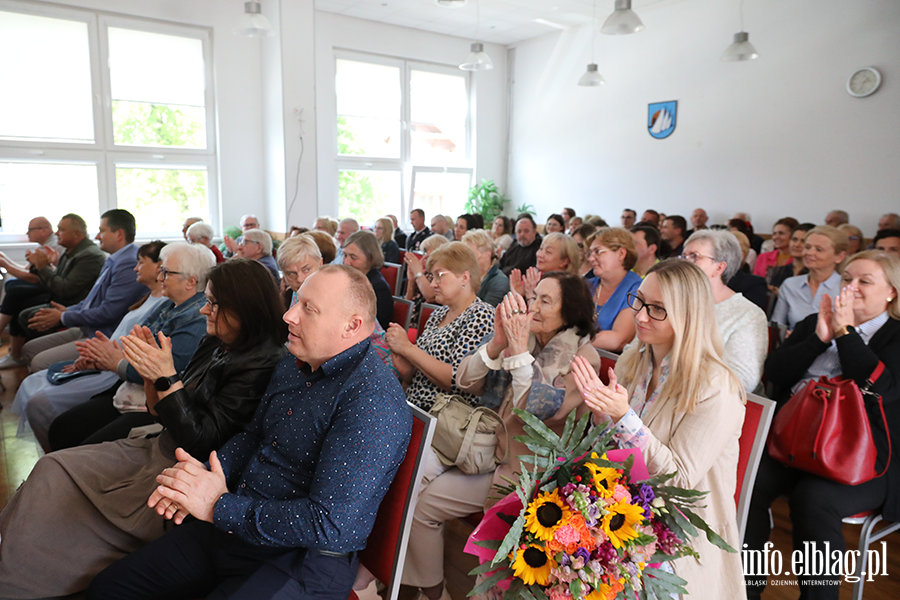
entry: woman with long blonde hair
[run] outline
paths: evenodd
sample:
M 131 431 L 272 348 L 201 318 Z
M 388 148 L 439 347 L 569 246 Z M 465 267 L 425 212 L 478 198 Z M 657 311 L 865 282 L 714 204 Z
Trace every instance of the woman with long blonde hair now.
M 712 291 L 707 277 L 699 267 L 687 261 L 669 259 L 652 267 L 637 291 L 628 294 L 638 341 L 628 347 L 609 374 L 609 384 L 603 384 L 587 363 L 577 356 L 573 361 L 576 383 L 597 424 L 614 427 L 614 437 L 621 447 L 640 449 L 651 476 L 674 472 L 670 485 L 709 492 L 704 507 L 697 512 L 735 550 L 739 545 L 734 497 L 739 449 L 744 413 L 745 393 L 737 377 L 729 369 L 724 360 L 724 346 L 717 326 Z M 687 581 L 687 590 L 692 596 L 728 600 L 746 598 L 739 554 L 720 550 L 703 537 L 692 541 L 703 562 L 688 556 L 672 563 L 675 573 Z M 719 582 L 715 587 L 708 584 L 713 579 Z

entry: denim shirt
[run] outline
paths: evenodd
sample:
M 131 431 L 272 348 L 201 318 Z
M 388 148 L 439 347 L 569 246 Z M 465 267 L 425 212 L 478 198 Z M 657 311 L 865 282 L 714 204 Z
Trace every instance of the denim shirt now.
M 342 553 L 364 549 L 382 499 L 406 453 L 411 433 L 412 419 L 400 384 L 366 340 L 331 358 L 314 371 L 289 354 L 279 364 L 249 426 L 226 443 L 218 453 L 230 492 L 222 495 L 214 505 L 214 525 L 254 545 L 286 548 L 303 548 Z
M 109 337 L 129 308 L 148 292 L 147 287 L 137 282 L 134 270 L 137 260 L 137 248 L 132 242 L 109 256 L 104 264 L 99 276 L 85 299 L 69 308 L 61 315 L 61 324 L 67 327 L 80 327 L 85 337 L 92 337 L 97 329 Z
M 206 301 L 205 292 L 199 292 L 176 307 L 171 300 L 165 300 L 148 316 L 142 325 L 147 326 L 158 341 L 158 333 L 161 332 L 169 338 L 172 344 L 172 351 L 176 372 L 181 373 L 196 350 L 202 337 L 206 334 L 206 318 L 198 312 Z M 127 361 L 121 361 L 119 371 L 120 378 L 139 384 L 143 383 L 143 379 Z M 122 369 L 123 363 L 127 365 L 127 369 Z

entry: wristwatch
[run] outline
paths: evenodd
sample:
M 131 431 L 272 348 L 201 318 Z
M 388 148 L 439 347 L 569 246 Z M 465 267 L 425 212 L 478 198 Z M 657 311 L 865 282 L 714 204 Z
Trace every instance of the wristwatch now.
M 161 377 L 155 380 L 154 384 L 154 388 L 159 392 L 164 392 L 168 390 L 171 386 L 180 381 L 180 377 L 176 373 L 176 375 L 165 377 Z
M 844 326 L 835 333 L 834 338 L 836 339 L 842 337 L 855 330 L 855 328 L 851 325 L 847 325 L 849 326 Z
M 414 279 L 418 279 L 420 277 L 424 275 L 424 273 L 423 272 L 419 272 L 415 274 Z

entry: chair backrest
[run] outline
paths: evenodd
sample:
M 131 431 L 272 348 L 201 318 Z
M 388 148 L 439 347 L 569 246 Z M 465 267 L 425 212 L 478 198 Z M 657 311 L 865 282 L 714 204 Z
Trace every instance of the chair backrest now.
M 609 368 L 615 368 L 619 355 L 602 349 L 596 349 L 601 359 L 601 364 L 599 372 L 599 378 L 605 385 L 609 385 L 609 373 L 608 375 Z
M 381 273 L 387 282 L 391 291 L 392 295 L 400 295 L 398 290 L 400 275 L 400 265 L 393 263 L 385 262 L 381 269 Z
M 368 539 L 366 548 L 359 554 L 360 562 L 388 589 L 384 600 L 396 600 L 399 592 L 400 580 L 407 551 L 408 541 L 422 477 L 425 465 L 425 452 L 431 445 L 436 419 L 426 412 L 410 404 L 409 408 L 413 416 L 412 434 L 406 455 L 378 510 L 374 527 Z
M 393 299 L 393 312 L 391 322 L 401 325 L 404 329 L 408 329 L 413 307 L 413 303 L 408 300 L 394 296 Z
M 417 326 L 418 335 L 421 335 L 428 320 L 434 310 L 440 308 L 440 305 L 422 302 L 420 306 L 420 311 L 419 320 Z
M 740 445 L 735 496 L 735 500 L 737 507 L 737 521 L 739 528 L 738 540 L 743 540 L 752 492 L 760 461 L 766 442 L 769 430 L 774 414 L 776 403 L 772 400 L 753 394 L 748 394 L 744 420 L 739 441 Z
M 401 248 L 399 251 L 399 264 L 402 265 L 404 264 L 405 255 L 407 251 Z

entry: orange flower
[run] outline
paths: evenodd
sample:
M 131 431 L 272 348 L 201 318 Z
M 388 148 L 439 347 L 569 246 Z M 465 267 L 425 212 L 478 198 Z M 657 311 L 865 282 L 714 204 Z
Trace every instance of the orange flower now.
M 583 516 L 580 514 L 575 514 L 569 519 L 568 524 L 578 530 L 586 528 L 586 523 Z
M 566 553 L 570 555 L 574 555 L 578 548 L 578 544 L 573 542 L 566 545 Z
M 555 554 L 563 550 L 564 546 L 560 543 L 554 539 L 546 542 L 546 549 Z

